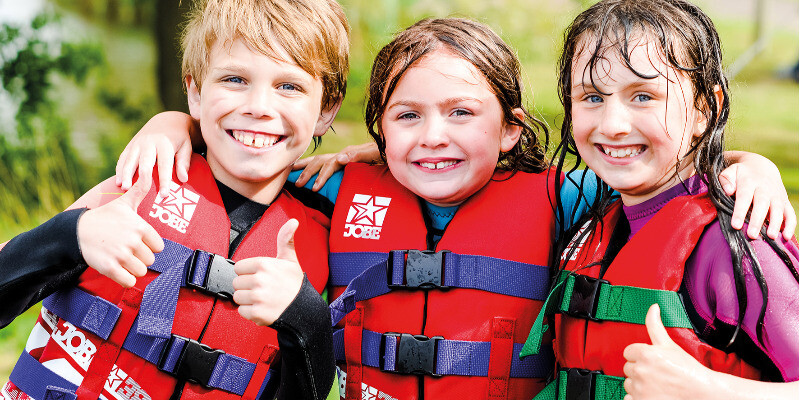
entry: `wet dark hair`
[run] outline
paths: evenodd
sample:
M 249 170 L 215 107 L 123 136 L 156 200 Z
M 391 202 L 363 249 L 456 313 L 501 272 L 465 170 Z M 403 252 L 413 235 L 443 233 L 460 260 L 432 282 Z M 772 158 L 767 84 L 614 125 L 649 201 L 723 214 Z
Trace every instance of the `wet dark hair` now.
M 544 157 L 549 137 L 546 125 L 534 117 L 523 107 L 520 68 L 516 54 L 505 42 L 486 25 L 471 20 L 459 18 L 423 19 L 401 32 L 388 44 L 381 49 L 374 60 L 371 73 L 365 116 L 368 132 L 377 144 L 383 159 L 385 160 L 385 142 L 381 126 L 381 121 L 389 99 L 403 74 L 425 56 L 441 49 L 451 52 L 474 65 L 482 74 L 501 106 L 505 123 L 522 127 L 522 133 L 518 142 L 510 151 L 501 153 L 498 162 L 497 168 L 514 171 L 541 172 L 549 166 Z M 524 110 L 525 116 L 522 120 L 513 114 L 515 107 Z
M 597 3 L 576 17 L 565 33 L 563 49 L 559 64 L 558 92 L 565 111 L 560 143 L 553 161 L 559 174 L 573 155 L 577 160 L 570 171 L 580 169 L 581 158 L 572 135 L 571 98 L 573 64 L 582 53 L 589 52 L 590 58 L 586 68 L 593 72 L 608 57 L 619 57 L 635 75 L 644 79 L 653 79 L 658 75 L 646 75 L 634 69 L 630 61 L 630 54 L 639 39 L 644 39 L 655 45 L 668 65 L 689 77 L 693 87 L 694 107 L 704 113 L 708 122 L 705 131 L 693 142 L 684 158 L 693 156 L 693 163 L 699 177 L 708 187 L 709 196 L 717 208 L 717 219 L 731 251 L 739 310 L 738 321 L 727 346 L 733 344 L 740 329 L 747 307 L 745 276 L 752 273 L 759 286 L 763 300 L 757 324 L 757 338 L 763 344 L 763 328 L 768 289 L 760 265 L 744 232 L 732 229 L 730 224 L 734 201 L 722 188 L 718 176 L 727 165 L 723 156 L 724 130 L 730 111 L 728 81 L 723 71 L 721 46 L 717 32 L 710 18 L 697 6 L 682 0 L 605 0 Z M 609 205 L 618 198 L 610 187 L 598 178 L 593 182 L 572 182 L 582 190 L 596 183 L 595 202 L 584 217 L 560 238 L 557 248 L 568 252 L 563 259 L 568 260 L 576 250 L 568 245 L 574 234 L 580 236 L 575 240 L 581 240 L 588 235 L 602 234 L 602 216 Z M 566 215 L 560 201 L 560 187 L 556 188 L 557 219 L 564 228 L 577 218 L 578 209 L 573 210 L 572 215 Z M 797 271 L 786 254 L 762 229 L 762 235 L 798 279 Z M 745 253 L 750 260 L 750 271 L 746 271 L 742 261 Z M 600 92 L 594 81 L 594 73 L 589 73 L 591 84 Z M 715 90 L 721 91 L 721 103 L 715 94 Z M 586 222 L 589 227 L 579 232 L 579 228 Z M 561 262 L 560 270 L 566 266 Z

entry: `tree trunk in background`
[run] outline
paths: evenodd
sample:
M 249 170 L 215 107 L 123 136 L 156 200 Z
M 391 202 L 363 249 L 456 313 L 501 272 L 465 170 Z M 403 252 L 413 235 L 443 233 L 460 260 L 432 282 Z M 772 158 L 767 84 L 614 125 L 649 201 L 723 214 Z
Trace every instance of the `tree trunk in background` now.
M 106 4 L 106 22 L 113 25 L 120 23 L 120 0 L 108 0 Z
M 188 112 L 186 98 L 182 85 L 180 59 L 180 30 L 184 23 L 192 1 L 184 0 L 156 0 L 154 11 L 155 16 L 154 20 L 155 36 L 157 51 L 157 59 L 156 72 L 159 95 L 163 106 L 165 110 L 174 110 Z

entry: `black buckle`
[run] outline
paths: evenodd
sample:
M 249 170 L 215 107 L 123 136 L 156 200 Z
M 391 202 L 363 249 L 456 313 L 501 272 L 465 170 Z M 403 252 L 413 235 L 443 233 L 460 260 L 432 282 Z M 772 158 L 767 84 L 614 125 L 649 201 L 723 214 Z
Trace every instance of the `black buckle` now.
M 450 253 L 446 250 L 437 251 L 425 250 L 408 250 L 401 253 L 405 255 L 404 266 L 404 284 L 394 284 L 392 281 L 392 268 L 395 252 L 390 252 L 388 260 L 388 278 L 389 287 L 395 289 L 421 289 L 425 290 L 436 289 L 448 289 L 448 286 L 443 285 L 443 274 L 445 258 L 445 254 Z
M 164 349 L 157 364 L 159 370 L 169 373 L 178 379 L 199 384 L 210 389 L 209 382 L 215 368 L 218 358 L 226 352 L 221 350 L 215 349 L 191 339 L 186 338 L 173 334 Z M 168 357 L 169 351 L 176 339 L 182 340 L 186 342 L 180 354 L 172 372 L 166 371 L 164 367 Z
M 567 314 L 575 317 L 598 321 L 595 317 L 598 303 L 600 286 L 602 284 L 608 284 L 609 282 L 605 280 L 578 274 L 574 274 L 574 285 L 569 304 Z
M 585 369 L 572 368 L 566 369 L 567 375 L 566 400 L 594 400 L 594 395 L 596 376 L 601 374 L 601 371 L 594 371 Z
M 417 335 L 394 333 L 393 332 L 382 334 L 380 346 L 380 369 L 385 372 L 404 374 L 427 375 L 435 377 L 439 377 L 442 375 L 436 373 L 436 351 L 438 341 L 445 338 L 438 336 L 430 337 L 423 335 Z M 385 370 L 385 345 L 387 338 L 390 340 L 400 340 L 397 344 L 397 353 L 395 359 L 395 370 Z
M 227 259 L 222 256 L 206 252 L 209 256 L 209 262 L 204 281 L 202 285 L 193 283 L 192 280 L 198 259 L 199 254 L 203 250 L 195 250 L 190 261 L 190 264 L 187 275 L 187 286 L 209 293 L 221 298 L 232 299 L 234 291 L 232 283 L 234 278 L 238 275 L 234 271 L 234 261 Z

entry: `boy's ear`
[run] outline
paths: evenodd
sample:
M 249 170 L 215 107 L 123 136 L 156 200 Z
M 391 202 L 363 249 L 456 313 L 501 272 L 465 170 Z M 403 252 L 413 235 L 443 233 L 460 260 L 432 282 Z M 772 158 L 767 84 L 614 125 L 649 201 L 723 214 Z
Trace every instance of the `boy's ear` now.
M 200 92 L 193 77 L 188 74 L 185 78 L 185 83 L 186 87 L 188 104 L 191 115 L 193 119 L 198 120 L 200 119 L 201 110 L 200 103 Z
M 319 118 L 315 126 L 314 132 L 314 136 L 321 136 L 325 134 L 330 127 L 336 116 L 342 104 L 343 97 L 342 99 L 341 95 L 336 102 L 332 105 L 326 109 L 321 110 Z
M 504 125 L 500 145 L 500 151 L 505 152 L 510 151 L 518 142 L 523 129 L 522 126 L 517 125 L 506 122 Z M 526 116 L 524 112 L 521 108 L 515 108 L 512 112 L 517 119 L 524 122 Z
M 698 118 L 697 124 L 697 128 L 694 133 L 694 137 L 700 137 L 704 133 L 708 126 L 709 121 L 706 116 L 706 112 L 700 112 Z M 714 88 L 714 95 L 718 109 L 722 104 L 724 97 L 723 92 L 720 86 L 716 85 Z M 710 107 L 707 104 L 706 107 Z M 719 112 L 719 110 L 716 111 Z

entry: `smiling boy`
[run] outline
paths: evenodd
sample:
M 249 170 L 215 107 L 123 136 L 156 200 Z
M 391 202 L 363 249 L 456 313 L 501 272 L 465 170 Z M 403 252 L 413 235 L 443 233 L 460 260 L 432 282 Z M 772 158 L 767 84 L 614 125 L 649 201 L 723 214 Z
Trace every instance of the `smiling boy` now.
M 0 313 L 2 325 L 49 294 L 25 350 L 0 398 L 68 396 L 74 398 L 192 399 L 210 395 L 216 399 L 263 398 L 325 398 L 334 376 L 329 313 L 319 294 L 327 280 L 327 217 L 308 208 L 283 187 L 292 164 L 304 153 L 314 136 L 320 136 L 328 130 L 344 95 L 348 65 L 348 27 L 341 7 L 332 0 L 210 0 L 198 2 L 185 32 L 183 70 L 191 115 L 198 120 L 207 151 L 204 157 L 194 154 L 190 179 L 185 184 L 170 183 L 167 193 L 157 193 L 151 175 L 142 176 L 132 190 L 122 196 L 113 177 L 92 189 L 70 208 L 41 226 L 6 243 L 0 252 L 0 301 L 7 305 Z

